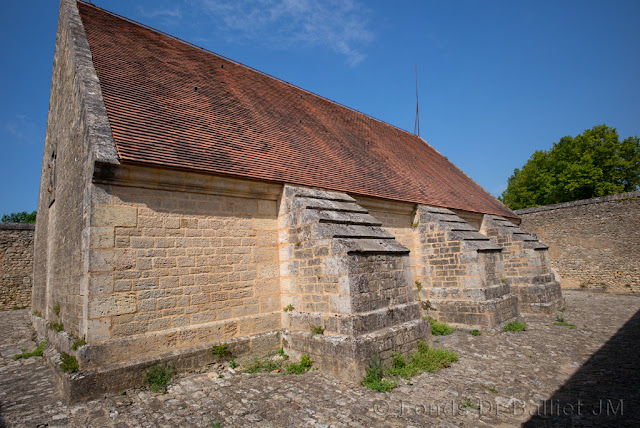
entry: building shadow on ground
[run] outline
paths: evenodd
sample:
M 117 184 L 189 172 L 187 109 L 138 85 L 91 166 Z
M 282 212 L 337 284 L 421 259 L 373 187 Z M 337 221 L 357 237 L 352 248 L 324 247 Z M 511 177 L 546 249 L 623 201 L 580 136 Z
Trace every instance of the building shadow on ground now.
M 578 426 L 601 427 L 640 427 L 640 310 L 572 376 L 568 381 L 553 394 L 552 398 L 532 411 L 532 417 L 521 426 L 528 428 L 541 427 L 565 427 Z

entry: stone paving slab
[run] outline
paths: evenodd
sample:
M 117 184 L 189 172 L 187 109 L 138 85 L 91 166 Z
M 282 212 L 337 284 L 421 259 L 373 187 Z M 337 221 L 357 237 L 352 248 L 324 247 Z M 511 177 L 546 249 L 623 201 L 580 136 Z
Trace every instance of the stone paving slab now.
M 266 427 L 325 427 L 478 426 L 640 426 L 640 297 L 571 290 L 565 293 L 567 306 L 564 316 L 575 328 L 553 325 L 554 316 L 529 316 L 527 331 L 474 337 L 464 331 L 436 339 L 435 345 L 458 351 L 461 361 L 435 374 L 427 373 L 412 379 L 412 385 L 403 385 L 389 393 L 378 393 L 353 385 L 345 384 L 318 372 L 296 375 L 230 373 L 228 368 L 216 365 L 199 372 L 180 376 L 172 381 L 167 394 L 154 394 L 144 390 L 129 389 L 125 395 L 110 395 L 97 400 L 70 405 L 63 404 L 55 385 L 53 375 L 40 356 L 18 361 L 11 359 L 22 348 L 33 349 L 35 344 L 27 310 L 0 312 L 0 321 L 3 331 L 0 341 L 0 427 L 65 426 L 112 427 L 211 427 L 212 421 L 227 427 L 261 426 Z M 472 407 L 460 407 L 467 402 Z

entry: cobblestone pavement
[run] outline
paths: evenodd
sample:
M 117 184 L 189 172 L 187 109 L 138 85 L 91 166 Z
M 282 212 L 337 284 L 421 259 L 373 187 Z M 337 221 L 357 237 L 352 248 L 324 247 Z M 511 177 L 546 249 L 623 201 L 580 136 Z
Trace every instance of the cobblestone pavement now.
M 461 331 L 439 339 L 435 345 L 458 351 L 461 361 L 435 374 L 427 373 L 412 379 L 412 385 L 404 384 L 389 393 L 378 393 L 353 385 L 347 385 L 316 372 L 299 375 L 253 374 L 231 373 L 228 368 L 212 367 L 200 373 L 193 373 L 173 379 L 167 394 L 160 395 L 130 388 L 125 395 L 111 395 L 85 403 L 64 405 L 56 391 L 52 375 L 40 356 L 16 361 L 11 358 L 23 348 L 35 348 L 27 310 L 0 312 L 3 331 L 0 342 L 0 426 L 4 426 L 185 427 L 211 427 L 215 421 L 222 426 L 309 426 L 313 427 L 434 426 L 446 427 L 461 426 L 640 426 L 640 297 L 577 291 L 565 292 L 567 307 L 564 318 L 576 327 L 553 325 L 554 316 L 528 317 L 528 331 L 475 336 Z

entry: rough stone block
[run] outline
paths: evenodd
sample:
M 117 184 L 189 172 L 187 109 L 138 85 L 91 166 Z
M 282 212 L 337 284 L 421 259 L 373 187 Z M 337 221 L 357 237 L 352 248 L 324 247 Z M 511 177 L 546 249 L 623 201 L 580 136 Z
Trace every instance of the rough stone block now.
M 115 233 L 114 228 L 102 228 L 94 227 L 89 229 L 90 239 L 90 248 L 94 249 L 99 248 L 113 248 L 115 245 Z
M 116 315 L 127 314 L 136 312 L 137 308 L 136 296 L 132 293 L 116 293 L 118 294 L 90 296 L 89 298 L 88 311 L 88 318 L 99 318 Z
M 105 341 L 111 338 L 111 320 L 107 318 L 100 319 L 90 319 L 86 320 L 87 330 L 86 336 L 86 340 L 91 343 L 97 343 Z
M 91 225 L 95 227 L 107 227 L 112 226 L 127 227 L 133 227 L 137 226 L 137 208 L 128 206 L 113 206 L 95 205 L 92 214 Z
M 101 274 L 91 274 L 89 277 L 89 290 L 88 288 L 89 295 L 105 294 L 109 294 L 113 292 L 114 286 L 114 281 L 112 273 L 105 273 Z

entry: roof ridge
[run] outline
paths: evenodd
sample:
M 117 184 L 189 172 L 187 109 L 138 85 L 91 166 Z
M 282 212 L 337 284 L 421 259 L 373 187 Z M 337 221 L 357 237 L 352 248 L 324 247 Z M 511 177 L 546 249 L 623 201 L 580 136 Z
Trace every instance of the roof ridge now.
M 223 59 L 257 73 L 268 77 L 278 81 L 316 97 L 349 110 L 360 114 L 368 118 L 376 121 L 417 138 L 421 140 L 429 146 L 433 148 L 428 142 L 419 136 L 397 126 L 341 103 L 320 95 L 277 77 L 232 59 L 208 49 L 165 32 L 135 20 L 105 9 L 85 0 L 76 0 L 77 2 L 102 11 L 103 12 L 139 26 L 170 38 L 207 53 Z

